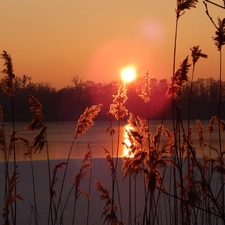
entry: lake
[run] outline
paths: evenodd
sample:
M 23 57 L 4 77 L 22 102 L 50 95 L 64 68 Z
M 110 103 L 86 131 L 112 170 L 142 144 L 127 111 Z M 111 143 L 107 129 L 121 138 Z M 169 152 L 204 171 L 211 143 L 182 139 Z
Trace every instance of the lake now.
M 91 179 L 91 187 L 89 185 L 89 177 L 85 178 L 82 182 L 81 188 L 86 192 L 90 188 L 91 199 L 90 204 L 89 225 L 96 225 L 103 224 L 101 217 L 102 212 L 104 211 L 105 201 L 99 199 L 100 192 L 96 189 L 95 180 L 100 180 L 111 194 L 111 179 L 110 172 L 103 150 L 103 146 L 111 152 L 113 145 L 114 153 L 116 148 L 118 131 L 117 128 L 117 122 L 113 122 L 113 126 L 116 132 L 112 141 L 110 135 L 105 132 L 110 124 L 106 121 L 97 121 L 94 126 L 89 129 L 86 134 L 82 135 L 74 144 L 69 165 L 62 198 L 64 204 L 73 184 L 73 175 L 79 171 L 81 164 L 81 160 L 88 149 L 88 143 L 92 149 L 93 159 L 93 165 Z M 143 181 L 143 176 L 139 176 L 134 180 L 133 176 L 130 185 L 128 177 L 124 180 L 121 168 L 122 162 L 120 157 L 118 167 L 117 179 L 124 222 L 130 225 L 130 219 L 134 222 L 136 219 L 136 224 L 142 224 L 143 215 L 145 203 L 145 185 Z M 25 202 L 17 201 L 18 224 L 35 224 L 32 218 L 33 194 L 33 189 L 31 177 L 31 169 L 29 159 L 23 157 L 24 149 L 23 145 L 17 143 L 16 148 L 16 155 L 19 175 L 17 188 L 17 192 L 23 196 Z M 76 127 L 76 122 L 53 122 L 47 124 L 47 132 L 48 146 L 50 154 L 50 164 L 51 168 L 58 163 L 64 162 L 70 149 Z M 37 209 L 39 217 L 39 224 L 47 224 L 48 216 L 49 193 L 48 166 L 46 159 L 46 147 L 40 154 L 36 153 L 33 158 L 33 162 L 35 178 L 35 188 L 37 199 Z M 169 198 L 162 193 L 159 195 L 157 224 L 161 225 L 168 224 L 174 224 L 174 216 L 179 213 L 169 209 L 173 204 L 174 198 Z M 77 225 L 81 225 L 86 224 L 87 210 L 87 200 L 82 194 L 78 200 L 75 223 Z M 72 224 L 73 204 L 73 197 L 71 197 L 68 203 L 64 217 L 64 224 Z M 18 134 L 29 139 L 31 141 L 36 134 L 35 132 L 28 132 L 24 130 L 25 123 L 16 123 L 16 129 L 19 130 Z M 120 131 L 119 152 L 119 156 L 122 157 L 124 152 L 122 143 L 125 137 L 125 131 L 126 122 L 121 122 Z M 169 167 L 164 175 L 164 186 L 173 193 L 169 186 L 174 179 L 170 171 Z M 56 193 L 59 194 L 59 185 L 62 180 L 63 169 L 57 173 L 58 180 L 55 186 Z M 150 131 L 153 135 L 161 121 L 150 121 Z M 190 123 L 193 128 L 193 141 L 198 147 L 198 139 L 196 135 L 195 120 Z M 205 132 L 204 136 L 205 141 L 209 140 L 209 134 L 207 134 L 207 129 L 208 121 L 202 121 Z M 218 147 L 218 133 L 216 130 L 212 137 L 212 143 Z M 4 173 L 0 172 L 0 189 L 4 190 Z M 172 125 L 171 121 L 164 121 L 164 126 L 172 132 Z M 5 123 L 5 133 L 8 134 L 11 130 L 12 125 L 9 123 Z M 198 157 L 201 157 L 203 152 L 196 147 Z M 0 194 L 0 204 L 3 205 L 3 191 Z M 130 217 L 129 206 L 131 200 L 132 207 L 132 216 Z M 13 161 L 9 164 L 10 175 L 13 167 Z M 0 163 L 0 171 L 4 171 L 4 163 Z M 203 153 L 208 154 L 210 149 L 205 148 Z M 119 201 L 116 194 L 116 203 L 119 208 Z M 129 188 L 131 191 L 131 199 L 128 193 Z M 1 152 L 1 160 L 3 160 L 3 153 Z M 0 224 L 4 220 L 0 217 Z M 162 142 L 166 139 L 162 136 Z M 220 224 L 216 220 L 214 224 Z M 118 216 L 122 217 L 118 211 Z M 187 121 L 183 122 L 187 125 Z M 222 140 L 224 144 L 224 136 Z
M 95 121 L 95 123 L 85 134 L 80 136 L 74 143 L 71 158 L 75 159 L 78 158 L 82 158 L 86 152 L 89 144 L 92 150 L 93 158 L 104 158 L 103 147 L 111 152 L 113 147 L 115 153 L 118 138 L 118 130 L 117 121 L 113 121 L 113 127 L 115 131 L 115 135 L 113 137 L 113 142 L 111 137 L 106 131 L 110 125 L 108 121 Z M 47 136 L 50 159 L 66 159 L 72 143 L 74 134 L 76 127 L 76 122 L 72 121 L 70 122 L 50 122 L 46 123 L 47 127 Z M 209 154 L 209 147 L 205 147 L 204 150 L 198 148 L 198 139 L 196 134 L 196 130 L 195 121 L 191 121 L 191 126 L 193 129 L 193 133 L 192 137 L 194 142 L 198 158 L 201 157 L 203 153 L 205 154 Z M 18 130 L 18 135 L 25 137 L 31 142 L 37 133 L 35 132 L 25 131 L 24 126 L 28 123 L 16 123 L 15 129 Z M 122 143 L 126 137 L 125 127 L 127 124 L 127 122 L 122 120 L 120 128 L 119 153 L 119 157 L 122 157 L 124 154 L 124 148 Z M 27 160 L 23 155 L 25 151 L 24 146 L 20 143 L 16 142 L 16 159 L 20 161 Z M 46 160 L 46 146 L 41 153 L 38 152 L 32 156 L 34 160 Z M 161 121 L 153 120 L 155 121 L 150 121 L 150 133 L 155 134 L 157 127 L 160 125 Z M 218 148 L 218 132 L 216 128 L 211 138 L 211 142 L 213 146 Z M 202 121 L 204 129 L 204 142 L 209 142 L 210 136 L 207 132 L 208 121 Z M 8 123 L 4 123 L 5 131 L 7 145 L 9 141 L 9 134 L 12 129 L 12 124 Z M 172 131 L 172 123 L 169 119 L 164 122 L 164 127 Z M 163 134 L 161 138 L 162 142 L 166 140 L 165 136 Z M 3 152 L 0 152 L 0 160 L 3 160 Z M 187 128 L 187 121 L 183 121 L 184 124 Z M 222 143 L 224 143 L 224 138 L 222 135 Z

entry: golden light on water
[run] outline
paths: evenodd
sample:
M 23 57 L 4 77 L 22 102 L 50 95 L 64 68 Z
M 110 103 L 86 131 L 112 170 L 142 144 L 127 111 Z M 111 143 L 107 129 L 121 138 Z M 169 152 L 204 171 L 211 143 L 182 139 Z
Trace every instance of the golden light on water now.
M 134 67 L 126 67 L 128 68 L 124 68 L 121 72 L 121 77 L 124 83 L 128 83 L 132 81 L 136 78 L 136 71 Z
M 132 128 L 128 123 L 126 126 L 125 124 L 124 131 L 124 141 L 123 139 L 124 144 L 123 153 L 123 157 L 133 157 L 133 153 L 132 155 L 131 150 L 129 147 L 131 146 L 131 141 L 130 143 L 129 137 L 127 133 L 127 131 L 131 130 Z

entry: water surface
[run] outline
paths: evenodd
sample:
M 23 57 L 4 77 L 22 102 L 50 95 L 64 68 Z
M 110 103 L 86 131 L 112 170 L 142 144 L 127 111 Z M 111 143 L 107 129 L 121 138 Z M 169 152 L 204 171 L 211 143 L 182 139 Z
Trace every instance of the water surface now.
M 124 147 L 122 143 L 124 140 L 126 132 L 125 131 L 126 121 L 120 122 L 120 128 L 118 129 L 118 121 L 113 121 L 113 128 L 116 133 L 112 136 L 105 131 L 110 127 L 109 121 L 95 121 L 95 123 L 84 135 L 80 135 L 78 140 L 77 139 L 72 146 L 76 126 L 76 122 L 71 122 L 51 122 L 47 123 L 47 132 L 48 148 L 50 159 L 66 159 L 71 148 L 72 148 L 71 158 L 82 158 L 87 151 L 89 145 L 92 150 L 93 158 L 104 158 L 105 156 L 103 149 L 104 146 L 109 152 L 116 152 L 117 146 L 119 150 L 119 157 L 122 157 L 124 153 Z M 206 147 L 203 149 L 199 148 L 198 138 L 197 135 L 195 121 L 191 121 L 191 126 L 193 129 L 192 140 L 194 144 L 198 157 L 201 157 L 203 153 L 207 155 L 214 154 L 214 152 L 210 153 L 210 148 Z M 202 121 L 204 129 L 204 141 L 218 148 L 218 131 L 215 131 L 211 137 L 207 132 L 208 121 Z M 31 142 L 38 133 L 24 130 L 26 123 L 16 123 L 15 129 L 19 132 L 16 134 L 27 138 Z M 28 160 L 23 155 L 27 149 L 20 143 L 16 142 L 16 160 Z M 46 145 L 41 152 L 38 152 L 33 155 L 33 160 L 43 160 L 47 159 L 47 150 Z M 161 123 L 161 121 L 154 120 L 149 122 L 150 133 L 154 135 L 158 127 Z M 6 140 L 8 150 L 9 134 L 12 129 L 12 124 L 6 123 L 4 126 L 5 130 Z M 168 129 L 171 133 L 173 129 L 172 121 L 164 121 L 164 127 Z M 165 135 L 161 135 L 161 141 L 163 144 L 166 140 Z M 3 152 L 0 152 L 0 159 L 3 160 Z M 224 145 L 224 138 L 222 134 L 222 148 Z M 184 121 L 185 130 L 188 122 Z

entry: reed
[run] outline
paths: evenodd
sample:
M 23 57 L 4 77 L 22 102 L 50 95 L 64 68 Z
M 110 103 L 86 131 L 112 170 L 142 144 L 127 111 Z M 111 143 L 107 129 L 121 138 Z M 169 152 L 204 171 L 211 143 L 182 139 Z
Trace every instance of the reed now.
M 102 212 L 99 213 L 99 224 L 118 225 L 153 225 L 172 224 L 187 225 L 204 224 L 208 225 L 225 224 L 225 198 L 224 179 L 225 169 L 224 156 L 225 152 L 222 142 L 225 123 L 222 119 L 221 109 L 222 95 L 222 48 L 225 43 L 225 19 L 218 18 L 217 25 L 210 15 L 207 5 L 208 1 L 204 2 L 206 9 L 206 13 L 216 29 L 214 41 L 220 56 L 220 62 L 218 110 L 218 115 L 211 116 L 207 129 L 209 140 L 204 139 L 205 129 L 198 117 L 195 122 L 195 127 L 191 127 L 190 119 L 192 106 L 191 101 L 193 93 L 192 88 L 196 63 L 201 58 L 207 58 L 206 54 L 202 53 L 198 45 L 191 47 L 192 67 L 191 81 L 188 75 L 191 65 L 189 61 L 189 56 L 184 57 L 176 71 L 178 31 L 178 23 L 182 15 L 188 10 L 196 7 L 198 0 L 177 0 L 175 13 L 176 19 L 172 76 L 166 96 L 171 105 L 173 122 L 172 131 L 165 126 L 164 116 L 156 130 L 152 131 L 150 121 L 127 110 L 126 103 L 129 99 L 127 93 L 128 87 L 123 83 L 118 89 L 118 93 L 112 96 L 112 102 L 109 106 L 108 114 L 109 120 L 109 126 L 107 130 L 111 138 L 111 149 L 102 147 L 109 170 L 106 171 L 108 178 L 109 184 L 105 184 L 99 179 L 93 180 L 93 167 L 99 165 L 94 165 L 92 157 L 92 149 L 87 142 L 88 149 L 84 156 L 78 169 L 73 172 L 73 176 L 68 177 L 69 169 L 73 168 L 70 163 L 72 151 L 76 151 L 74 143 L 91 128 L 102 107 L 101 103 L 86 108 L 77 121 L 71 144 L 65 160 L 57 163 L 53 166 L 49 152 L 47 133 L 47 127 L 45 122 L 42 104 L 33 96 L 29 96 L 30 111 L 34 114 L 30 122 L 25 128 L 26 133 L 35 131 L 34 137 L 31 141 L 20 135 L 19 131 L 15 129 L 15 121 L 12 117 L 13 127 L 9 137 L 9 146 L 6 145 L 2 108 L 0 106 L 0 148 L 4 154 L 4 198 L 2 210 L 2 217 L 4 225 L 19 224 L 17 216 L 17 200 L 23 201 L 23 197 L 15 191 L 19 183 L 19 175 L 16 154 L 16 143 L 22 142 L 24 147 L 24 156 L 28 157 L 30 161 L 31 183 L 32 195 L 30 224 L 38 225 L 44 221 L 40 221 L 37 190 L 37 179 L 35 171 L 33 157 L 37 152 L 43 154 L 43 150 L 46 149 L 48 181 L 48 203 L 45 208 L 48 213 L 47 220 L 43 223 L 52 225 L 61 224 L 76 224 L 80 206 L 78 197 L 85 196 L 87 201 L 85 216 L 81 224 L 91 225 L 93 186 L 99 194 L 99 201 L 103 206 Z M 13 72 L 13 66 L 11 56 L 4 50 L 0 57 L 4 60 L 4 66 L 2 84 L 3 91 L 9 95 L 12 101 L 12 115 L 16 114 L 14 108 L 15 82 L 16 77 Z M 144 78 L 143 87 L 141 93 L 136 93 L 145 101 L 147 114 L 151 114 L 151 87 L 148 69 Z M 189 84 L 188 119 L 187 125 L 181 117 L 182 97 L 183 89 Z M 126 141 L 121 139 L 120 131 L 122 120 L 126 120 L 129 126 L 125 129 Z M 126 203 L 121 202 L 124 182 L 126 185 Z M 213 146 L 212 137 L 218 132 L 218 146 Z M 120 148 L 125 148 L 128 154 L 120 158 L 119 152 Z M 13 169 L 10 177 L 10 157 L 13 153 Z M 198 139 L 197 145 L 193 140 L 194 134 Z M 200 149 L 202 154 L 201 159 L 197 155 Z M 116 128 L 112 127 L 114 118 L 116 122 Z M 164 107 L 162 114 L 163 116 L 167 107 Z M 208 154 L 206 148 L 210 149 Z M 118 167 L 121 161 L 121 168 Z M 128 205 L 127 209 L 123 205 Z M 87 184 L 86 188 L 82 185 Z

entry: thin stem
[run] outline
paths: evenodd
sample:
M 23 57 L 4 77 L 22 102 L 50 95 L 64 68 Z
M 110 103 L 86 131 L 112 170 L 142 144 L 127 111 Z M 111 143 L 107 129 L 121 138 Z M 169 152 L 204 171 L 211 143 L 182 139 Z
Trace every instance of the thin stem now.
M 129 173 L 129 194 L 128 192 L 129 197 L 128 200 L 129 198 L 128 206 L 129 204 L 128 217 L 128 224 L 132 225 L 132 212 L 131 211 L 132 207 L 131 209 L 132 204 L 131 191 L 131 176 Z
M 37 206 L 36 195 L 35 180 L 34 169 L 33 164 L 32 155 L 31 153 L 30 158 L 31 170 L 32 178 L 33 194 L 34 205 L 35 211 L 35 224 L 38 225 L 38 221 L 37 210 Z
M 13 95 L 11 99 L 12 115 L 12 126 L 13 132 L 12 130 L 13 134 L 13 155 L 14 169 L 16 166 L 16 157 L 15 140 L 15 112 L 14 101 L 14 97 Z M 12 210 L 12 216 L 13 224 L 17 225 L 17 201 L 15 201 L 14 204 L 14 213 Z M 15 186 L 14 193 L 16 196 L 17 192 L 17 186 Z
M 58 212 L 62 197 L 62 195 L 64 187 L 66 175 L 67 173 L 68 165 L 72 151 L 74 143 L 75 143 L 75 138 L 73 138 L 73 141 L 72 141 L 70 149 L 68 155 L 65 168 L 62 181 L 62 185 L 61 185 L 59 197 L 57 205 L 55 214 L 54 225 L 55 225 L 57 220 L 57 216 Z
M 87 217 L 86 224 L 89 225 L 89 221 L 90 207 L 90 199 L 88 199 L 87 213 Z M 91 186 L 92 182 L 91 184 L 92 178 L 92 168 L 91 166 L 90 171 L 89 186 L 89 187 L 88 191 L 91 196 Z M 90 161 L 92 165 L 92 156 L 90 160 Z

